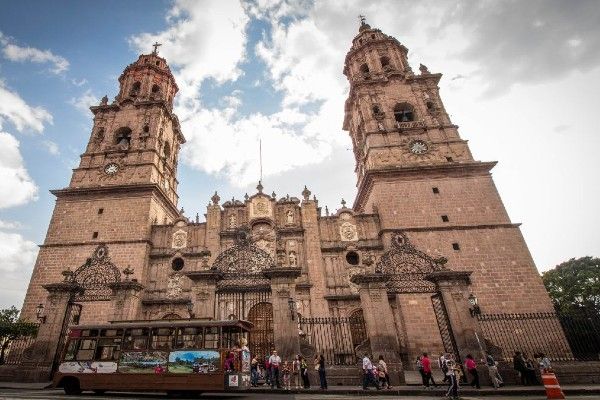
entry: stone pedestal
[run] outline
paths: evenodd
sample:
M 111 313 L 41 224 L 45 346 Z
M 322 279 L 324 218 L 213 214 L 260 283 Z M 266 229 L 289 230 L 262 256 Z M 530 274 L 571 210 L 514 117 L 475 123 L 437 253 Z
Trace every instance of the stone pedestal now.
M 192 299 L 194 318 L 211 319 L 215 319 L 216 283 L 223 277 L 222 273 L 216 270 L 205 270 L 201 271 L 194 271 L 184 274 L 193 281 L 192 288 Z
M 145 287 L 135 280 L 127 280 L 124 281 L 113 283 L 109 285 L 113 292 L 113 296 L 111 304 L 113 311 L 113 321 L 124 321 L 137 319 L 138 311 L 140 303 L 139 293 Z
M 455 271 L 445 270 L 433 272 L 427 275 L 426 279 L 435 283 L 442 297 L 450 324 L 450 328 L 454 337 L 460 357 L 462 362 L 467 354 L 472 354 L 476 360 L 484 358 L 485 344 L 477 339 L 483 337 L 478 325 L 477 319 L 471 316 L 470 310 L 470 305 L 468 301 L 470 280 L 471 271 Z
M 64 282 L 46 285 L 42 286 L 49 292 L 45 306 L 45 321 L 39 325 L 39 329 L 35 342 L 32 347 L 26 349 L 23 355 L 22 362 L 18 367 L 18 373 L 16 377 L 19 381 L 40 382 L 50 381 L 57 352 L 61 343 L 61 335 L 69 313 L 70 303 L 75 295 L 79 293 L 83 293 L 83 288 L 75 282 L 66 281 Z
M 301 271 L 300 268 L 289 268 L 281 267 L 268 269 L 263 273 L 271 280 L 273 315 L 273 321 L 274 341 L 275 349 L 283 360 L 292 360 L 300 351 L 296 310 L 290 310 L 290 299 L 295 300 L 295 279 L 300 276 Z
M 366 274 L 359 274 L 352 276 L 351 281 L 359 286 L 359 293 L 367 332 L 370 342 L 372 361 L 376 362 L 381 354 L 383 355 L 388 367 L 392 384 L 396 385 L 400 383 L 404 383 L 404 376 L 400 359 L 399 350 L 399 345 L 392 310 L 388 300 L 386 283 L 389 279 L 388 275 L 377 273 L 368 273 Z M 364 354 L 358 354 L 361 358 Z

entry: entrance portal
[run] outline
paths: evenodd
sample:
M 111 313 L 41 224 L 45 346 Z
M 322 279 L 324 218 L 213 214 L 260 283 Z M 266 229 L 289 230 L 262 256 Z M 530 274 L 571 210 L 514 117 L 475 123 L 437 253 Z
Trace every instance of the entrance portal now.
M 273 308 L 271 303 L 263 302 L 255 305 L 248 311 L 248 320 L 254 324 L 254 326 L 249 334 L 249 347 L 252 355 L 262 357 L 269 356 L 274 347 L 273 316 Z

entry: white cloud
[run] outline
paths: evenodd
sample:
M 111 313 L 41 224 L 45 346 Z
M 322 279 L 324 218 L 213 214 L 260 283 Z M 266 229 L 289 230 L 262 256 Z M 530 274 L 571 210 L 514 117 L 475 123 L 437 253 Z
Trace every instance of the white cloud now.
M 5 132 L 0 132 L 0 208 L 10 207 L 24 204 L 32 200 L 37 199 L 38 188 L 28 173 L 23 163 L 23 160 L 19 150 L 19 142 L 15 137 Z
M 132 37 L 131 42 L 138 52 L 149 53 L 150 44 L 156 41 L 161 42 L 160 53 L 176 71 L 177 84 L 180 88 L 179 103 L 190 113 L 194 112 L 198 105 L 199 89 L 203 80 L 211 78 L 220 83 L 237 79 L 242 73 L 239 64 L 244 58 L 246 41 L 245 29 L 249 19 L 240 2 L 215 0 L 198 2 L 190 0 L 177 0 L 167 14 L 168 29 L 155 34 L 145 33 Z M 180 115 L 181 119 L 188 115 Z
M 20 307 L 23 300 L 29 277 L 36 259 L 38 251 L 37 245 L 33 242 L 26 239 L 19 234 L 0 231 L 0 272 L 2 275 L 2 280 L 0 280 L 0 308 L 5 308 L 14 305 Z
M 22 227 L 22 225 L 20 222 L 16 221 L 8 221 L 0 220 L 0 229 L 10 230 L 23 228 Z
M 53 65 L 51 71 L 56 74 L 62 73 L 68 70 L 69 66 L 69 62 L 63 57 L 56 55 L 49 50 L 42 50 L 31 47 L 22 47 L 10 42 L 10 39 L 0 33 L 0 45 L 2 45 L 2 51 L 5 57 L 11 61 L 18 62 L 49 63 Z
M 54 156 L 60 155 L 60 150 L 58 144 L 50 140 L 46 140 L 42 141 L 42 144 L 51 155 L 56 155 Z
M 31 129 L 39 133 L 43 131 L 44 127 L 44 123 L 52 124 L 53 121 L 52 116 L 48 111 L 41 107 L 31 107 L 16 93 L 11 91 L 5 86 L 3 81 L 0 79 L 0 128 L 2 128 L 3 121 L 7 120 L 13 124 L 18 131 L 23 131 L 26 129 Z
M 90 116 L 90 107 L 99 103 L 99 98 L 92 93 L 90 89 L 88 89 L 78 97 L 74 97 L 70 99 L 68 103 L 84 114 L 86 116 Z

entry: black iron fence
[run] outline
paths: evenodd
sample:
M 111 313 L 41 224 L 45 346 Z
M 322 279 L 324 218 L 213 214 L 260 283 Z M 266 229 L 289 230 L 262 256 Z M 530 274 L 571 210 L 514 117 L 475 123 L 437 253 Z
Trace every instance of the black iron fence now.
M 304 351 L 306 357 L 309 353 L 319 354 L 323 354 L 325 360 L 328 365 L 356 365 L 363 350 L 368 348 L 368 338 L 366 332 L 365 323 L 362 316 L 356 316 L 352 317 L 299 318 L 299 332 L 301 340 L 301 348 L 305 349 L 308 348 L 312 350 L 308 352 Z
M 35 337 L 31 336 L 27 336 L 13 340 L 9 345 L 5 352 L 3 364 L 8 365 L 15 365 L 20 364 L 23 360 L 25 353 L 25 351 L 33 345 L 35 341 Z
M 600 318 L 580 317 L 561 315 L 551 312 L 545 313 L 491 314 L 478 315 L 478 319 L 483 332 L 483 339 L 489 351 L 499 360 L 510 361 L 515 351 L 520 351 L 530 356 L 541 353 L 556 361 L 568 361 L 579 360 L 583 361 L 600 360 Z

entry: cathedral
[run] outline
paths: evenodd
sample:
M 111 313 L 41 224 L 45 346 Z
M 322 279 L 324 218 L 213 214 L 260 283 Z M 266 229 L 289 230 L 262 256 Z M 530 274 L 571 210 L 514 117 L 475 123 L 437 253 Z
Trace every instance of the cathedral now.
M 323 210 L 309 186 L 298 185 L 298 195 L 279 197 L 258 182 L 255 193 L 226 201 L 215 192 L 206 208 L 205 218 L 187 218 L 177 205 L 179 149 L 187 142 L 172 105 L 179 88 L 166 62 L 155 50 L 127 66 L 119 78 L 120 91 L 111 103 L 107 97 L 91 109 L 94 123 L 88 143 L 67 187 L 51 191 L 57 199 L 46 237 L 40 249 L 22 310 L 22 317 L 35 322 L 43 315 L 34 358 L 50 372 L 55 354 L 70 324 L 131 320 L 185 319 L 246 319 L 255 324 L 248 343 L 254 354 L 266 355 L 275 347 L 285 359 L 297 354 L 325 353 L 329 365 L 356 368 L 356 359 L 366 353 L 385 356 L 400 382 L 403 370 L 414 368 L 414 358 L 424 351 L 436 355 L 449 351 L 462 358 L 469 352 L 480 352 L 485 346 L 475 314 L 551 312 L 553 308 L 517 223 L 511 222 L 492 179 L 493 161 L 477 161 L 446 111 L 437 86 L 442 76 L 421 65 L 416 73 L 407 62 L 408 49 L 398 40 L 362 22 L 343 63 L 350 90 L 344 108 L 343 129 L 349 133 L 354 152 L 357 194 L 352 204 L 343 202 L 335 213 Z

